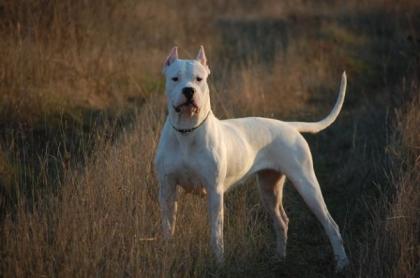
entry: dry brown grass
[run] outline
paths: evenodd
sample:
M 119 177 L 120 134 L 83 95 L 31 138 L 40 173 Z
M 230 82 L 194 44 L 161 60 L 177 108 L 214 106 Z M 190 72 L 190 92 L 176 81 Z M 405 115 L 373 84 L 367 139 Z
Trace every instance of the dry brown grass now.
M 405 277 L 418 276 L 420 273 L 419 265 L 420 253 L 419 239 L 420 229 L 419 215 L 420 193 L 418 189 L 420 182 L 420 135 L 417 129 L 420 124 L 420 89 L 417 82 L 410 89 L 413 99 L 397 112 L 399 112 L 396 123 L 397 136 L 394 148 L 397 155 L 396 160 L 400 167 L 393 180 L 395 185 L 396 193 L 390 205 L 390 209 L 385 228 L 388 234 L 384 244 L 388 245 L 390 241 L 394 247 L 392 254 L 395 259 L 392 271 L 393 277 Z
M 281 264 L 272 260 L 274 236 L 269 219 L 261 207 L 253 181 L 227 195 L 225 229 L 227 260 L 222 268 L 216 266 L 208 245 L 207 203 L 198 197 L 181 194 L 176 238 L 170 242 L 160 241 L 160 215 L 156 197 L 158 188 L 152 169 L 152 160 L 165 114 L 165 102 L 160 71 L 161 61 L 174 43 L 181 47 L 181 57 L 193 57 L 200 43 L 205 45 L 212 70 L 210 81 L 213 107 L 219 118 L 255 115 L 294 120 L 316 120 L 326 114 L 335 100 L 340 72 L 345 69 L 349 76 L 349 90 L 344 109 L 337 123 L 323 134 L 307 137 L 313 149 L 316 168 L 328 206 L 341 228 L 353 263 L 345 277 L 413 277 L 418 269 L 418 193 L 419 171 L 418 96 L 418 87 L 407 88 L 408 81 L 419 84 L 415 74 L 418 70 L 419 28 L 417 1 L 401 1 L 395 6 L 392 1 L 350 1 L 345 5 L 337 1 L 217 1 L 197 2 L 186 0 L 169 3 L 162 1 L 30 1 L 3 1 L 0 6 L 0 124 L 2 128 L 0 144 L 0 277 L 42 276 L 122 276 L 137 277 L 180 276 L 317 277 L 334 276 L 333 258 L 326 238 L 317 222 L 290 186 L 286 189 L 285 206 L 291 220 L 287 261 Z M 392 128 L 387 125 L 389 109 L 412 99 L 394 118 Z
M 419 259 L 419 242 L 420 224 L 418 220 L 419 212 L 420 194 L 418 190 L 420 179 L 420 167 L 419 163 L 420 153 L 420 140 L 417 128 L 420 123 L 419 104 L 420 96 L 417 80 L 408 90 L 412 99 L 403 107 L 397 110 L 397 115 L 394 121 L 392 141 L 388 146 L 388 151 L 391 155 L 393 164 L 393 172 L 389 177 L 392 186 L 385 191 L 379 198 L 371 203 L 371 217 L 364 234 L 369 240 L 370 244 L 361 245 L 360 262 L 359 269 L 353 271 L 364 277 L 417 277 L 419 273 L 418 263 Z M 406 88 L 402 87 L 401 92 Z

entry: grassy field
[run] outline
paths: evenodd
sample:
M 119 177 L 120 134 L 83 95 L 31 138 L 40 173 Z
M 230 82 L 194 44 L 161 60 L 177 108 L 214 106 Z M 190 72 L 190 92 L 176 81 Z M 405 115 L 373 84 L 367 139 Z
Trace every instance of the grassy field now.
M 3 0 L 0 4 L 0 277 L 335 277 L 332 251 L 322 227 L 307 208 L 290 183 L 286 185 L 284 204 L 290 220 L 286 262 L 280 263 L 273 258 L 275 238 L 270 219 L 261 206 L 254 179 L 225 196 L 225 240 L 226 262 L 223 267 L 217 267 L 210 249 L 206 199 L 180 192 L 177 232 L 174 241 L 148 240 L 160 236 L 160 217 L 157 197 L 158 185 L 154 175 L 152 162 L 166 110 L 161 70 L 162 62 L 173 45 L 179 46 L 181 57 L 193 58 L 200 44 L 204 44 L 212 73 L 209 79 L 213 110 L 219 118 L 257 115 L 288 120 L 316 121 L 328 113 L 335 102 L 341 71 L 346 70 L 349 83 L 343 110 L 333 126 L 318 135 L 305 135 L 312 149 L 315 167 L 327 205 L 341 230 L 352 265 L 339 277 L 418 277 L 420 273 L 420 207 L 420 29 L 420 4 L 414 0 L 393 1 L 389 0 L 248 1 L 190 1 L 79 0 L 67 1 Z

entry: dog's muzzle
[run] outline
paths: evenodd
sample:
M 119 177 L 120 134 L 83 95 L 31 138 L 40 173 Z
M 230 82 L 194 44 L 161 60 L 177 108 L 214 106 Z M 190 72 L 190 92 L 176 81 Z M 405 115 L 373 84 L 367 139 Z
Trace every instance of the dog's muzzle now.
M 186 100 L 185 102 L 177 106 L 174 106 L 174 110 L 178 113 L 180 113 L 181 112 L 183 107 L 190 108 L 190 112 L 194 113 L 198 112 L 199 108 L 197 104 L 195 103 L 194 99 L 195 89 L 192 87 L 184 87 L 182 90 L 182 94 L 183 94 Z
M 195 92 L 195 89 L 192 87 L 184 87 L 182 91 L 182 94 L 186 97 L 187 101 L 191 101 Z
M 189 107 L 191 108 L 191 112 L 195 113 L 198 112 L 199 108 L 196 103 L 195 103 L 193 99 L 191 99 L 177 106 L 174 106 L 174 108 L 175 112 L 180 113 L 183 107 Z

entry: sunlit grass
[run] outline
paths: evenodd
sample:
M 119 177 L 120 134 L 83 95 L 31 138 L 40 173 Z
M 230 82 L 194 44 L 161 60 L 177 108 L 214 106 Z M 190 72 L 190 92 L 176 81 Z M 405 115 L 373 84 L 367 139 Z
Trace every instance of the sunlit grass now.
M 166 110 L 161 69 L 163 59 L 173 45 L 179 45 L 182 58 L 193 58 L 200 44 L 205 45 L 212 73 L 209 78 L 213 110 L 218 117 L 261 116 L 290 120 L 316 121 L 327 114 L 335 101 L 341 72 L 346 69 L 349 77 L 349 87 L 343 110 L 335 125 L 319 135 L 307 137 L 313 151 L 316 171 L 328 206 L 341 229 L 352 264 L 344 275 L 350 277 L 414 277 L 418 224 L 413 207 L 419 202 L 415 186 L 418 182 L 418 99 L 409 97 L 418 94 L 417 64 L 414 56 L 419 45 L 404 38 L 403 33 L 417 39 L 415 1 L 402 1 L 398 6 L 388 1 L 351 1 L 344 5 L 340 2 L 272 1 L 263 2 L 224 1 L 168 3 L 160 1 L 93 1 L 49 2 L 32 1 L 5 1 L 0 6 L 0 128 L 0 276 L 119 276 L 142 277 L 182 276 L 315 277 L 334 276 L 334 261 L 325 233 L 289 183 L 286 187 L 285 206 L 290 219 L 288 258 L 283 264 L 274 259 L 274 235 L 269 217 L 264 212 L 253 180 L 226 195 L 225 225 L 226 263 L 222 268 L 216 265 L 210 248 L 206 200 L 179 191 L 180 206 L 175 239 L 167 243 L 160 239 L 160 216 L 157 198 L 158 185 L 154 175 L 152 162 Z M 397 103 L 408 102 L 396 115 L 392 112 Z

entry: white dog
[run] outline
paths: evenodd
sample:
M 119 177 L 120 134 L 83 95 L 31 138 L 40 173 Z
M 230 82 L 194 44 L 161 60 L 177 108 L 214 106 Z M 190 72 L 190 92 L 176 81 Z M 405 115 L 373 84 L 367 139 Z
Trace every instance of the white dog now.
M 155 161 L 155 165 L 160 187 L 159 201 L 161 206 L 163 231 L 165 238 L 170 238 L 174 233 L 177 207 L 176 194 L 176 187 L 180 186 L 189 191 L 208 193 L 209 217 L 211 228 L 211 245 L 219 262 L 223 262 L 223 203 L 224 193 L 251 176 L 256 174 L 263 203 L 273 219 L 277 244 L 276 250 L 281 259 L 286 255 L 287 230 L 289 221 L 282 205 L 283 188 L 286 178 L 290 179 L 306 203 L 321 223 L 329 238 L 336 260 L 336 269 L 340 270 L 348 264 L 339 229 L 327 209 L 314 171 L 311 153 L 307 143 L 300 132 L 316 133 L 324 129 L 334 122 L 340 111 L 344 100 L 346 85 L 346 76 L 343 72 L 338 100 L 330 114 L 324 119 L 316 123 L 296 122 L 284 122 L 273 119 L 254 117 L 224 120 L 219 120 L 211 111 L 209 88 L 206 81 L 210 72 L 203 47 L 199 51 L 195 60 L 184 60 L 178 59 L 177 47 L 173 47 L 165 62 L 163 72 L 166 78 L 166 94 L 168 101 L 168 115 L 162 131 Z

